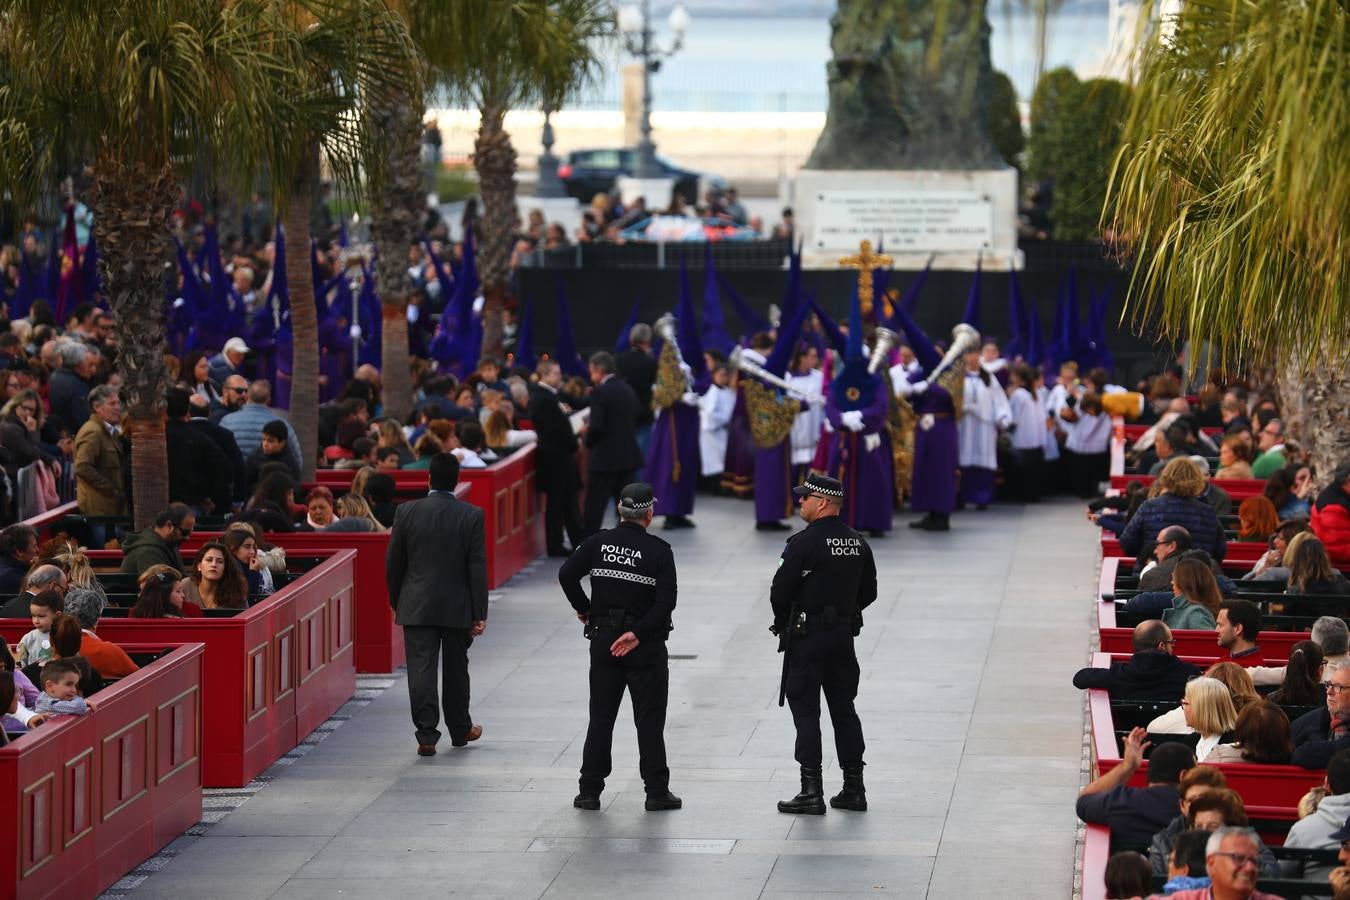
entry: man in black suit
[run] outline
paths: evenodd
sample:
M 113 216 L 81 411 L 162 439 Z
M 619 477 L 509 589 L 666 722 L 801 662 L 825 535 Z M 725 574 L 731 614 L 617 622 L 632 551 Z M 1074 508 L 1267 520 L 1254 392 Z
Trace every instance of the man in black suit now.
M 658 369 L 657 362 L 651 352 L 652 328 L 644 323 L 636 323 L 629 331 L 629 349 L 618 354 L 616 361 L 616 371 L 633 389 L 639 405 L 637 420 L 637 438 L 640 451 L 645 454 L 654 419 L 651 400 Z
M 633 474 L 642 467 L 644 460 L 636 436 L 638 400 L 632 387 L 623 379 L 615 376 L 615 357 L 601 350 L 589 358 L 590 378 L 594 386 L 590 399 L 590 416 L 584 439 L 590 453 L 588 468 L 588 483 L 584 519 L 585 532 L 588 536 L 597 533 L 601 528 L 606 510 L 616 503 L 622 488 L 632 481 Z
M 55 591 L 64 596 L 69 586 L 67 576 L 58 566 L 48 564 L 39 566 L 28 574 L 19 594 L 0 607 L 0 619 L 30 619 L 30 602 L 33 597 L 45 591 Z
M 1202 674 L 1200 668 L 1176 658 L 1174 651 L 1176 642 L 1169 627 L 1159 619 L 1143 621 L 1135 627 L 1132 639 L 1134 651 L 1129 660 L 1112 662 L 1109 668 L 1088 667 L 1078 670 L 1073 679 L 1074 686 L 1080 689 L 1106 689 L 1113 700 L 1180 700 L 1189 680 Z
M 396 622 L 404 631 L 411 710 L 420 756 L 434 756 L 440 735 L 438 705 L 442 705 L 446 725 L 453 746 L 460 747 L 481 737 L 482 727 L 473 723 L 469 713 L 470 689 L 467 652 L 474 638 L 485 632 L 488 604 L 484 519 L 483 511 L 453 496 L 459 473 L 459 461 L 450 453 L 434 455 L 429 468 L 430 491 L 427 497 L 397 507 L 387 555 L 387 587 Z M 438 667 L 442 677 L 439 703 L 436 681 Z
M 584 536 L 577 498 L 579 484 L 575 459 L 577 440 L 558 392 L 562 382 L 561 368 L 554 360 L 540 361 L 537 368 L 538 383 L 531 389 L 528 414 L 537 435 L 536 470 L 537 487 L 545 496 L 545 534 L 548 556 L 567 556 L 572 552 L 563 546 L 564 527 L 573 549 L 579 545 Z

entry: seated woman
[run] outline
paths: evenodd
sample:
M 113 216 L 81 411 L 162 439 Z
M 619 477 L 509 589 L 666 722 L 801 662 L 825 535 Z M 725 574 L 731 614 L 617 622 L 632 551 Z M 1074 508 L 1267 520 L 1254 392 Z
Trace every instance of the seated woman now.
M 413 447 L 409 444 L 402 427 L 396 419 L 387 418 L 379 424 L 377 443 L 377 450 L 392 448 L 398 451 L 399 467 L 406 467 L 416 459 Z
M 326 487 L 319 484 L 309 489 L 306 502 L 306 520 L 296 526 L 296 531 L 320 531 L 333 522 L 334 518 L 334 500 L 332 492 Z
M 202 618 L 203 614 L 200 606 L 193 602 L 187 600 L 182 588 L 182 584 L 184 577 L 176 568 L 163 564 L 156 564 L 146 569 L 138 578 L 138 588 L 143 594 L 147 585 L 151 580 L 166 577 L 173 579 L 175 591 L 171 592 L 168 599 L 183 618 Z
M 106 679 L 126 677 L 140 669 L 121 648 L 114 644 L 100 639 L 94 631 L 106 602 L 105 598 L 88 589 L 72 588 L 67 592 L 65 600 L 65 611 L 77 619 L 83 631 L 78 654 L 89 660 L 90 665 Z
M 1236 791 L 1228 788 L 1209 790 L 1190 803 L 1187 815 L 1187 828 L 1212 832 L 1224 827 L 1249 827 L 1249 821 L 1242 798 Z M 1258 865 L 1261 878 L 1279 877 L 1281 869 L 1273 853 L 1258 837 Z
M 105 606 L 107 602 L 106 592 L 94 572 L 88 556 L 72 543 L 68 549 L 54 556 L 53 561 L 66 573 L 69 588 L 83 588 L 93 592 L 99 596 Z
M 1233 730 L 1233 742 L 1218 745 L 1206 760 L 1211 763 L 1228 762 L 1241 762 L 1259 764 L 1288 765 L 1293 749 L 1290 734 L 1290 723 L 1284 712 L 1274 703 L 1267 699 L 1251 704 L 1238 715 Z
M 1172 579 L 1173 601 L 1172 608 L 1163 612 L 1162 619 L 1171 629 L 1186 629 L 1209 630 L 1214 629 L 1222 597 L 1217 581 L 1208 566 L 1196 559 L 1183 559 L 1174 567 Z
M 1239 712 L 1248 705 L 1262 699 L 1255 686 L 1253 679 L 1246 668 L 1230 661 L 1222 661 L 1210 665 L 1203 673 L 1206 677 L 1217 680 L 1227 688 L 1235 712 Z M 1188 723 L 1184 706 L 1179 706 L 1158 716 L 1148 724 L 1148 732 L 1158 734 L 1189 734 L 1195 731 Z
M 129 618 L 159 619 L 184 617 L 183 608 L 185 598 L 180 585 L 182 578 L 178 571 L 168 566 L 157 566 L 158 571 L 143 579 L 138 599 L 129 614 Z
M 273 470 L 263 475 L 246 504 L 242 520 L 255 523 L 266 532 L 290 532 L 295 530 L 293 519 L 295 482 L 287 473 Z
M 243 609 L 247 607 L 248 585 L 240 566 L 235 564 L 224 544 L 212 541 L 204 544 L 198 551 L 189 569 L 189 576 L 181 583 L 186 599 L 205 609 Z
M 1289 578 L 1286 593 L 1299 594 L 1343 595 L 1350 594 L 1350 584 L 1342 573 L 1333 568 L 1323 542 L 1314 536 L 1308 533 L 1291 546 L 1288 555 Z M 1335 615 L 1345 611 L 1346 603 L 1328 603 L 1326 610 L 1315 614 Z
M 1185 457 L 1172 459 L 1163 469 L 1153 487 L 1158 493 L 1143 503 L 1120 534 L 1121 549 L 1129 556 L 1142 557 L 1163 528 L 1173 525 L 1182 525 L 1190 532 L 1193 547 L 1207 551 L 1216 560 L 1222 562 L 1226 553 L 1227 543 L 1222 526 L 1214 509 L 1199 499 L 1209 483 L 1195 466 Z
M 275 574 L 287 572 L 286 552 L 284 548 L 270 543 L 265 540 L 261 529 L 254 523 L 238 521 L 233 521 L 226 528 L 227 532 L 239 531 L 253 538 L 255 546 L 255 556 L 262 582 L 261 596 L 268 596 L 275 591 Z
M 385 532 L 385 527 L 377 520 L 363 497 L 353 493 L 349 493 L 338 499 L 336 506 L 337 519 L 323 530 L 326 532 Z
M 396 485 L 392 477 L 385 473 L 376 473 L 367 480 L 364 491 L 360 493 L 367 501 L 373 515 L 385 528 L 392 527 L 396 508 L 395 500 Z
M 264 581 L 261 567 L 258 557 L 256 540 L 253 534 L 240 530 L 230 530 L 224 535 L 222 542 L 232 558 L 237 564 L 246 579 L 248 596 L 261 596 L 272 591 L 264 592 Z
M 78 688 L 81 696 L 87 697 L 102 689 L 105 679 L 99 671 L 81 651 L 85 635 L 79 622 L 73 615 L 62 613 L 54 617 L 51 627 L 52 659 L 72 659 L 81 669 L 81 678 Z M 40 673 L 43 662 L 36 662 L 23 669 L 25 675 L 34 686 L 41 683 Z
M 1205 676 L 1188 681 L 1181 706 L 1186 730 L 1171 729 L 1171 733 L 1198 733 L 1200 738 L 1196 746 L 1196 762 L 1203 762 L 1234 726 L 1236 715 L 1230 694 L 1226 686 L 1216 679 Z M 1147 730 L 1151 733 L 1169 733 L 1154 727 L 1163 717 L 1159 717 L 1149 724 Z
M 1298 534 L 1312 532 L 1306 519 L 1293 519 L 1280 522 L 1270 540 L 1270 549 L 1260 557 L 1251 570 L 1242 576 L 1241 581 L 1286 581 L 1289 573 L 1284 563 L 1285 553 Z
M 1322 680 L 1325 666 L 1323 648 L 1312 640 L 1297 642 L 1292 646 L 1281 687 L 1267 697 L 1272 703 L 1288 706 L 1322 706 L 1326 701 L 1326 690 Z
M 486 445 L 502 456 L 508 455 L 515 449 L 537 442 L 537 434 L 530 430 L 516 430 L 512 428 L 511 405 L 503 403 L 487 417 L 483 427 Z
M 440 440 L 432 432 L 428 431 L 420 436 L 414 446 L 416 457 L 413 461 L 402 466 L 406 470 L 425 470 L 429 468 L 431 458 L 436 454 L 443 451 L 444 447 Z
M 1241 542 L 1268 542 L 1278 527 L 1280 520 L 1273 503 L 1266 496 L 1252 496 L 1243 500 L 1238 509 L 1239 526 L 1237 540 Z
M 1240 435 L 1233 434 L 1224 438 L 1219 447 L 1219 468 L 1212 477 L 1216 480 L 1249 480 L 1253 478 L 1250 462 L 1251 444 Z
M 1284 503 L 1278 507 L 1280 518 L 1310 517 L 1312 503 L 1315 497 L 1316 486 L 1313 480 L 1311 467 L 1307 463 L 1294 462 L 1285 467 L 1285 482 L 1289 484 L 1289 494 Z

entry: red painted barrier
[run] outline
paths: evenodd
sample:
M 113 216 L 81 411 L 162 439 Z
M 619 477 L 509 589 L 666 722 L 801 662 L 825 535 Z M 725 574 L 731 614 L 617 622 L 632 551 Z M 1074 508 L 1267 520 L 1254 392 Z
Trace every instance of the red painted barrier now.
M 535 447 L 530 445 L 483 469 L 461 469 L 460 483 L 469 487 L 468 501 L 484 510 L 489 582 L 491 588 L 498 587 L 544 552 L 543 519 L 535 482 Z M 403 495 L 423 495 L 428 487 L 428 474 L 424 471 L 393 471 L 397 490 Z M 344 489 L 349 487 L 354 473 L 350 470 L 320 470 L 317 474 L 318 483 L 333 488 Z
M 77 504 L 72 501 L 61 505 L 41 515 L 24 520 L 24 524 L 32 526 L 38 533 L 39 543 L 55 536 L 54 526 L 69 515 L 79 515 Z
M 143 620 L 106 618 L 98 626 L 99 637 L 119 643 L 160 643 L 199 642 L 205 645 L 203 780 L 208 787 L 237 787 L 243 785 L 295 746 L 355 693 L 355 670 L 353 648 L 353 575 L 355 551 L 342 549 L 264 601 L 232 618 Z M 0 634 L 12 642 L 32 627 L 29 621 L 0 619 Z
M 1152 426 L 1140 424 L 1125 424 L 1124 429 L 1126 438 L 1132 443 L 1140 438 Z M 1201 429 L 1204 433 L 1213 437 L 1221 436 L 1224 432 L 1224 428 L 1206 426 Z
M 1223 771 L 1229 786 L 1242 796 L 1249 815 L 1264 818 L 1297 818 L 1297 802 L 1309 789 L 1323 783 L 1325 773 L 1295 766 L 1263 765 L 1240 763 L 1217 763 L 1217 767 Z M 1109 697 L 1106 690 L 1089 690 L 1089 708 L 1095 775 L 1099 776 L 1121 764 L 1121 757 L 1116 744 Z M 1146 760 L 1133 775 L 1128 783 L 1139 788 L 1147 785 L 1147 765 Z M 1122 657 L 1100 652 L 1094 655 L 1092 665 L 1107 668 L 1113 658 Z M 1190 659 L 1198 664 L 1204 664 L 1206 660 Z
M 1231 540 L 1227 543 L 1224 560 L 1225 563 L 1247 563 L 1242 572 L 1248 571 L 1268 549 L 1266 543 L 1256 542 L 1242 542 Z M 1119 539 L 1103 528 L 1101 542 L 1103 557 L 1128 557 L 1121 548 Z
M 0 817 L 7 825 L 0 861 L 0 884 L 5 896 L 20 899 L 94 897 L 202 818 L 203 680 L 205 648 L 196 642 L 176 646 L 171 653 L 101 691 L 96 698 L 97 709 L 84 717 L 58 717 L 0 750 Z M 161 650 L 171 645 L 157 642 L 145 645 L 122 644 L 128 651 Z
M 1244 479 L 1226 479 L 1213 482 L 1233 498 L 1235 503 L 1252 496 L 1258 496 L 1263 494 L 1266 482 L 1262 480 Z M 1155 480 L 1155 476 L 1147 475 L 1110 475 L 1110 488 L 1124 490 L 1130 481 L 1139 481 L 1144 488 L 1148 488 Z

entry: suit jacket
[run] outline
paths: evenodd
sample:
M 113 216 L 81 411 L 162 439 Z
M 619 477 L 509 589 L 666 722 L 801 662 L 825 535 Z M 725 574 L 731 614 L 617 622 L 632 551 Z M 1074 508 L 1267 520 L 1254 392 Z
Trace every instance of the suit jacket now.
M 528 416 L 538 437 L 536 458 L 537 486 L 542 491 L 565 489 L 576 482 L 576 459 L 577 439 L 567 415 L 561 407 L 562 397 L 540 385 L 531 387 Z
M 169 497 L 171 501 L 182 502 L 195 507 L 204 507 L 203 501 L 209 499 L 213 505 L 213 510 L 222 515 L 229 510 L 233 495 L 232 488 L 233 468 L 231 462 L 219 445 L 208 435 L 187 421 L 171 421 L 166 422 L 165 433 L 168 462 Z
M 80 427 L 74 442 L 74 456 L 76 479 L 76 498 L 81 513 L 94 516 L 120 516 L 128 513 L 128 505 L 123 479 L 123 445 L 119 439 L 110 434 L 103 421 L 96 416 L 90 416 Z
M 641 468 L 645 462 L 637 441 L 638 399 L 632 387 L 620 377 L 611 377 L 594 389 L 590 398 L 590 418 L 585 438 L 586 446 L 590 449 L 589 470 L 601 472 L 631 472 Z
M 206 418 L 194 417 L 188 423 L 192 428 L 212 439 L 225 455 L 230 465 L 230 484 L 233 500 L 241 502 L 247 499 L 250 486 L 248 474 L 248 466 L 232 432 Z
M 618 354 L 616 361 L 617 374 L 625 380 L 633 389 L 639 405 L 638 416 L 638 424 L 650 424 L 654 418 L 651 406 L 652 392 L 658 369 L 657 361 L 651 354 L 635 348 L 631 348 Z
M 484 521 L 484 511 L 445 492 L 432 492 L 428 497 L 397 506 L 387 555 L 386 578 L 391 605 L 398 625 L 468 629 L 474 621 L 487 619 L 488 599 Z

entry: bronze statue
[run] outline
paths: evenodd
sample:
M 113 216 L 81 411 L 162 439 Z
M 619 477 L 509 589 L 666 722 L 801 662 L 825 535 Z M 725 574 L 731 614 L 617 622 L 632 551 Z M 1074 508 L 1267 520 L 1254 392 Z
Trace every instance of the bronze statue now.
M 959 170 L 1000 169 L 1005 167 L 988 134 L 988 97 L 992 71 L 985 0 L 840 0 L 832 22 L 832 61 L 827 65 L 830 101 L 826 124 L 807 164 L 807 169 L 926 169 Z

